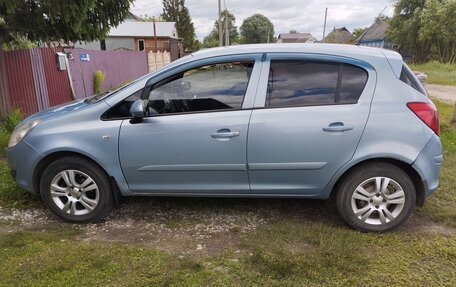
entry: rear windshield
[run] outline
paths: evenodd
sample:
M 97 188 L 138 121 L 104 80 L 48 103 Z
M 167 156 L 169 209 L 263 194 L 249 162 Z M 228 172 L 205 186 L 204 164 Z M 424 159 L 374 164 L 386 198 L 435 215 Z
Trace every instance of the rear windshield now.
M 428 95 L 427 94 L 425 90 L 417 78 L 414 74 L 406 64 L 404 64 L 401 71 L 400 80 L 402 81 L 424 95 Z

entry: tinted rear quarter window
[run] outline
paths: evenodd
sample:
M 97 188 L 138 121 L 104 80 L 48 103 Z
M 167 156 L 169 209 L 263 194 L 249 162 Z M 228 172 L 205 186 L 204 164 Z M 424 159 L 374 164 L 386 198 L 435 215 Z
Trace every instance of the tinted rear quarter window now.
M 401 71 L 400 80 L 416 90 L 421 93 L 426 95 L 426 92 L 419 81 L 410 69 L 404 64 Z
M 322 62 L 295 60 L 288 60 L 284 61 L 272 61 L 270 69 L 266 107 L 284 107 L 339 104 L 353 104 L 357 102 L 364 88 L 368 78 L 367 72 L 362 68 L 348 64 L 332 62 Z

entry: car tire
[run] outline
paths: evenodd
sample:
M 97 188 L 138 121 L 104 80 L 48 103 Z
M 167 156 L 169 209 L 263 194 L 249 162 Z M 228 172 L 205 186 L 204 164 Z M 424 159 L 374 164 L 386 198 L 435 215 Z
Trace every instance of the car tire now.
M 46 206 L 56 215 L 66 222 L 77 223 L 95 222 L 103 218 L 109 214 L 113 207 L 113 198 L 110 181 L 105 172 L 96 164 L 89 160 L 83 158 L 70 156 L 58 159 L 50 164 L 45 170 L 42 175 L 40 183 L 40 194 Z
M 416 204 L 416 192 L 414 184 L 408 175 L 400 168 L 392 164 L 380 162 L 361 165 L 348 173 L 344 178 L 338 188 L 336 202 L 339 213 L 349 226 L 363 232 L 384 232 L 395 228 L 402 224 L 412 213 Z

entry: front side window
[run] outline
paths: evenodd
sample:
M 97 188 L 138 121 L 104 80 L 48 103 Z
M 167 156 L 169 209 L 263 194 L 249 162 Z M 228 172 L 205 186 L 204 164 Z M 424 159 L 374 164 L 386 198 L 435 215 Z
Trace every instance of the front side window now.
M 362 68 L 352 65 L 343 63 L 294 60 L 287 60 L 283 61 L 272 61 L 271 63 L 268 84 L 268 89 L 265 107 L 282 107 L 305 106 L 320 105 L 343 104 L 353 104 L 357 102 L 366 84 L 368 76 L 367 72 Z
M 149 107 L 152 109 L 150 113 L 167 114 L 195 112 L 240 109 L 245 95 L 254 62 L 230 62 L 199 67 L 174 76 L 153 86 L 149 95 Z

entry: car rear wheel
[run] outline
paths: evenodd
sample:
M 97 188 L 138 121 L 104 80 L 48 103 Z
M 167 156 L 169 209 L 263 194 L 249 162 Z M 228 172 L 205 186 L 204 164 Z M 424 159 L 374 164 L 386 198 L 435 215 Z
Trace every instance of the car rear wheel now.
M 342 181 L 337 194 L 337 205 L 339 212 L 344 219 L 351 227 L 364 232 L 383 232 L 395 228 L 404 222 L 414 210 L 416 199 L 416 193 L 414 185 L 409 176 L 401 169 L 394 165 L 386 163 L 373 163 L 361 166 L 350 172 L 346 178 Z
M 67 222 L 71 222 L 80 223 L 99 220 L 108 214 L 111 210 L 113 205 L 113 201 L 109 179 L 103 170 L 91 161 L 77 157 L 66 157 L 57 160 L 50 164 L 43 173 L 40 186 L 40 192 L 44 202 L 52 212 Z

